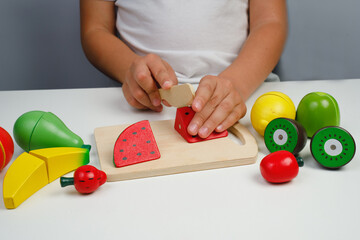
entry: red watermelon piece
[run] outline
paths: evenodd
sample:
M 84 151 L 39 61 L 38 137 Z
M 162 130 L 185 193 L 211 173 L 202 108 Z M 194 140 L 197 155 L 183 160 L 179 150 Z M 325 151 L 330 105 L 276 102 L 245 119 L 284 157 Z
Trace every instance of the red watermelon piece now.
M 192 136 L 187 132 L 187 128 L 190 122 L 194 116 L 195 114 L 191 107 L 183 107 L 177 109 L 174 127 L 175 129 L 187 142 L 192 143 L 219 138 L 228 136 L 228 131 L 226 130 L 222 132 L 213 132 L 206 138 L 202 138 L 197 135 L 196 136 Z
M 121 133 L 116 141 L 114 148 L 114 163 L 116 167 L 122 167 L 134 164 L 157 159 L 161 156 L 155 139 L 149 122 L 148 120 L 144 120 L 129 126 Z

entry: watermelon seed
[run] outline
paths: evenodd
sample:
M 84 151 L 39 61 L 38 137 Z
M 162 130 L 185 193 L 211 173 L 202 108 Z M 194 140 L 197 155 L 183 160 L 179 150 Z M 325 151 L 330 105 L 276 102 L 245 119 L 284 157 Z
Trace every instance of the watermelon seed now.
M 123 142 L 126 142 L 128 140 L 124 139 L 123 138 Z
M 138 132 L 133 132 L 134 135 L 138 134 L 136 133 Z
M 140 129 L 144 130 L 147 128 L 143 127 Z
M 123 160 L 127 160 L 127 157 L 123 157 Z
M 185 115 L 189 115 L 189 112 L 185 112 Z
M 121 148 L 120 152 L 124 152 L 123 148 L 122 150 Z
M 139 156 L 142 154 L 140 152 L 136 154 Z
M 136 144 L 133 144 L 133 147 L 136 147 Z
M 150 143 L 152 141 L 149 140 L 147 141 L 146 142 L 146 143 Z
M 151 151 L 150 154 L 155 154 L 155 152 L 153 151 Z

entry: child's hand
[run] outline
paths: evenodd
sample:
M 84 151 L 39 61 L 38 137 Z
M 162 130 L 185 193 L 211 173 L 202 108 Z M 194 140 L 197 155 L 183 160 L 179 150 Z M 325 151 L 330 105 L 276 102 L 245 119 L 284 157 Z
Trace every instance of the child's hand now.
M 158 85 L 165 90 L 177 84 L 177 79 L 174 71 L 168 63 L 163 60 L 158 56 L 154 54 L 148 54 L 148 55 L 141 57 L 135 59 L 126 73 L 125 80 L 122 87 L 124 95 L 128 103 L 132 106 L 139 109 L 150 109 L 156 111 L 161 111 L 162 109 L 161 100 L 158 89 Z
M 246 106 L 241 96 L 234 86 L 231 81 L 217 76 L 206 76 L 201 79 L 199 86 L 196 92 L 192 107 L 196 113 L 189 125 L 187 130 L 189 134 L 194 135 L 198 134 L 200 137 L 205 138 L 209 136 L 213 131 L 220 132 L 225 130 L 231 126 L 246 114 Z

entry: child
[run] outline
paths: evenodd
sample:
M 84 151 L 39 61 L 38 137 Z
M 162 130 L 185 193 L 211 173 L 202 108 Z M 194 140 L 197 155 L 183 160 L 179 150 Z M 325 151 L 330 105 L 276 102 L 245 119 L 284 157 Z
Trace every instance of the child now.
M 93 65 L 109 76 L 121 82 L 124 95 L 128 103 L 135 108 L 162 111 L 162 106 L 158 88 L 168 89 L 179 82 L 199 83 L 192 106 L 196 113 L 187 130 L 191 134 L 205 138 L 214 130 L 220 132 L 228 128 L 245 115 L 246 111 L 245 101 L 267 77 L 278 61 L 286 41 L 287 25 L 286 0 L 181 0 L 80 0 L 81 22 L 81 36 L 84 52 Z

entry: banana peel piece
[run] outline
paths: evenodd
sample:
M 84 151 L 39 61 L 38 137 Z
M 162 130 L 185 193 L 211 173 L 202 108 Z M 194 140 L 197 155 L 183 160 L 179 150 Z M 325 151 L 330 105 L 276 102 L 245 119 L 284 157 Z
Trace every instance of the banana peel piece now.
M 9 209 L 13 209 L 16 208 L 29 197 L 49 183 L 63 175 L 76 169 L 81 166 L 89 163 L 89 149 L 85 148 L 67 147 L 59 147 L 57 148 L 49 148 L 33 150 L 28 153 L 25 152 L 18 157 L 9 168 L 5 176 L 3 184 L 3 195 L 5 207 Z

